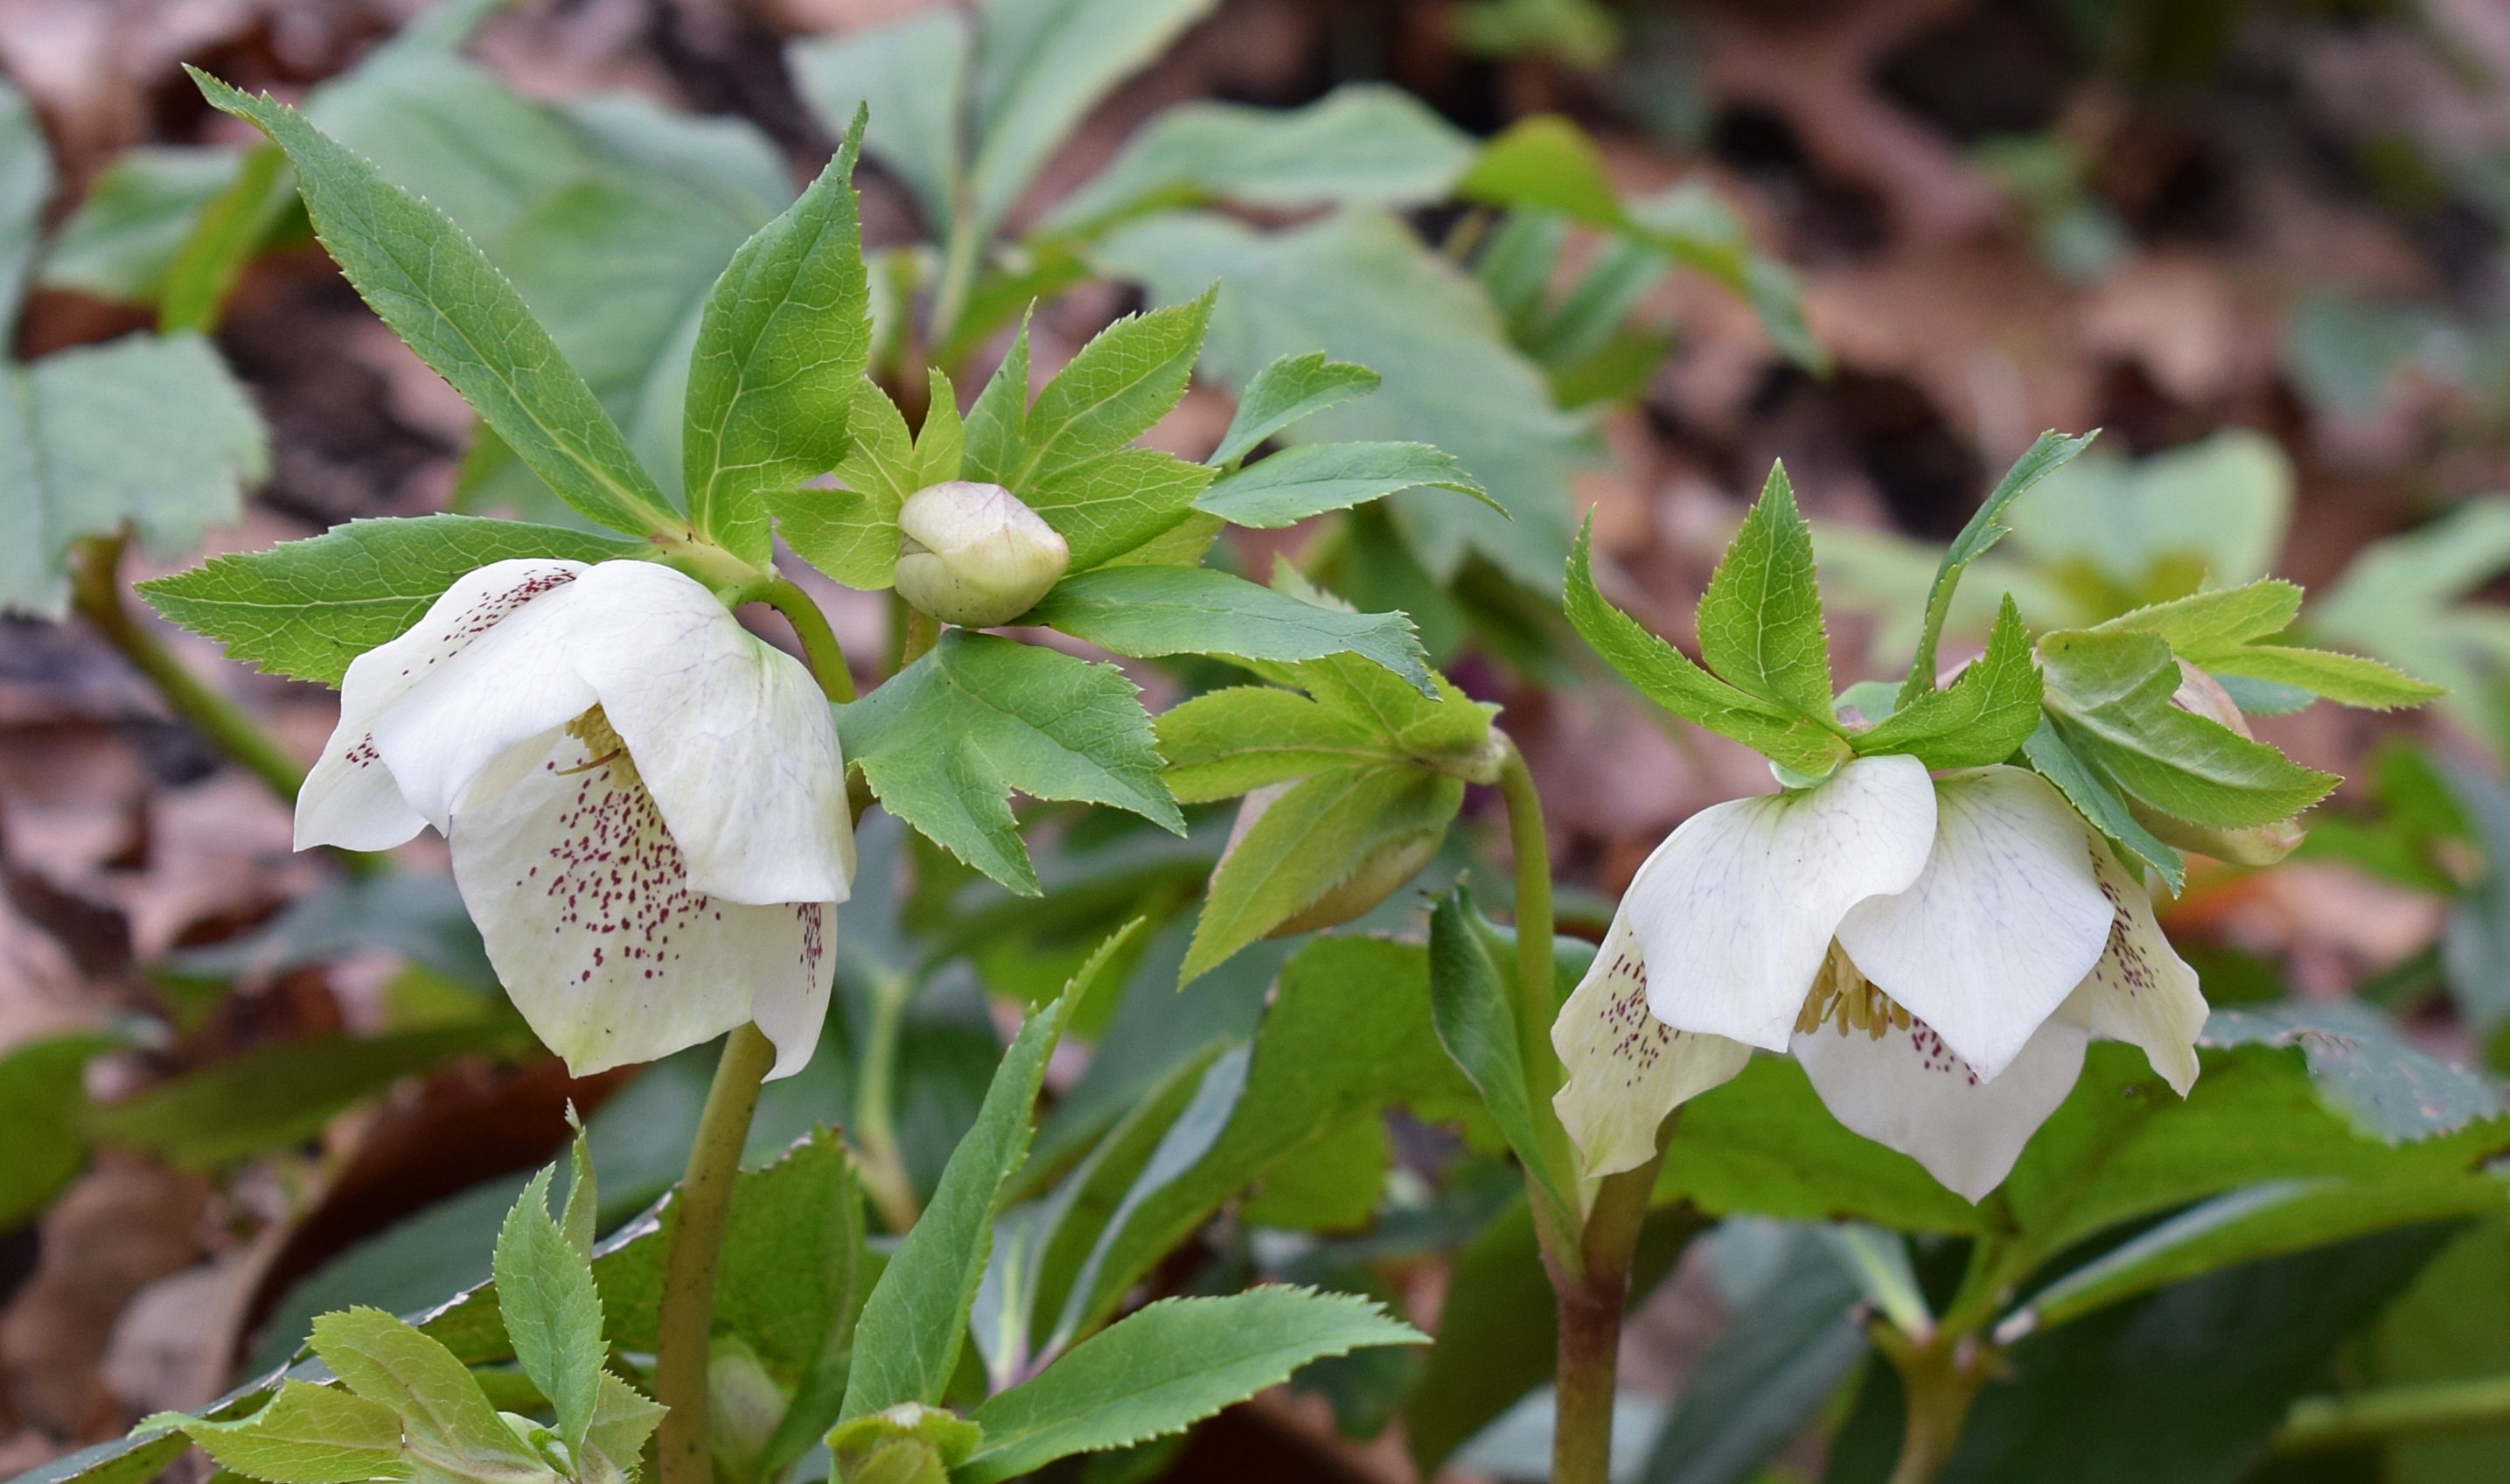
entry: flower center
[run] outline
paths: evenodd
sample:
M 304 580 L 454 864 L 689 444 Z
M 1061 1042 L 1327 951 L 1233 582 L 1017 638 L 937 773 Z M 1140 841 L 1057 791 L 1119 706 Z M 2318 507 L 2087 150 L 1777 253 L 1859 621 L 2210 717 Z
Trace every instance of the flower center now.
M 613 784 L 623 789 L 641 789 L 641 780 L 627 745 L 610 724 L 602 707 L 597 704 L 566 724 L 565 731 L 583 745 L 588 761 L 558 771 L 562 775 L 576 775 L 606 767 Z
M 1891 1000 L 1860 972 L 1844 949 L 1834 940 L 1816 975 L 1794 1027 L 1798 1033 L 1809 1033 L 1830 1022 L 1842 1036 L 1857 1030 L 1878 1041 L 1893 1029 L 1907 1030 L 1912 1024 L 1911 1012 Z

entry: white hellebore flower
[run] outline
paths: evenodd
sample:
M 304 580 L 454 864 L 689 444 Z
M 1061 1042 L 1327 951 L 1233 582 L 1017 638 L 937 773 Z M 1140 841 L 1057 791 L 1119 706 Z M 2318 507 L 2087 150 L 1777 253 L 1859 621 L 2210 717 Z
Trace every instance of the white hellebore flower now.
M 848 896 L 856 863 L 842 762 L 827 703 L 801 664 L 752 636 L 697 580 L 651 562 L 520 559 L 495 562 L 458 580 L 410 630 L 353 661 L 342 686 L 342 718 L 299 796 L 294 843 L 374 851 L 402 843 L 431 823 L 449 840 L 456 882 L 498 973 L 533 1030 L 580 1075 L 661 1056 L 754 1020 L 777 1046 L 776 1077 L 806 1064 L 819 1032 L 832 983 L 836 905 Z
M 1639 868 L 1593 966 L 1555 1022 L 1553 1038 L 1569 1079 L 1554 1102 L 1592 1176 L 1632 1168 L 1653 1155 L 1654 1132 L 1673 1106 L 1736 1075 L 1753 1047 L 1795 1053 L 1829 1110 L 1848 1128 L 1914 1157 L 1948 1187 L 1975 1201 L 2003 1180 L 2027 1140 L 2073 1087 L 2090 1034 L 2135 1043 L 2182 1095 L 2197 1075 L 2193 1045 L 2207 1012 L 2193 974 L 2158 931 L 2147 892 L 2049 783 L 2026 770 L 1997 765 L 1932 777 L 1916 757 L 1859 758 L 1814 787 L 1719 804 L 1689 818 Z

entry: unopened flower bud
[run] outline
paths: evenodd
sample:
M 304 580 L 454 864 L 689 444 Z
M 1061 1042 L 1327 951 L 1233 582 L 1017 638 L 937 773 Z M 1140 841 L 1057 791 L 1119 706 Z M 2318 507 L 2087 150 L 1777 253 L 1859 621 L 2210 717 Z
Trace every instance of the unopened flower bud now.
M 1379 845 L 1346 876 L 1312 902 L 1265 932 L 1267 938 L 1282 938 L 1343 925 L 1368 912 L 1408 882 L 1434 857 L 1445 834 L 1442 827 L 1405 834 Z M 1224 862 L 1272 805 L 1294 784 L 1281 783 L 1255 790 L 1244 797 L 1222 856 Z
M 947 1484 L 949 1469 L 967 1459 L 981 1435 L 974 1426 L 945 1410 L 908 1402 L 839 1425 L 828 1436 L 837 1479 L 843 1484 Z
M 2169 845 L 2240 865 L 2268 865 L 2280 860 L 2298 847 L 2304 836 L 2296 817 L 2241 830 L 2196 824 L 2129 799 L 2130 811 L 2153 835 Z M 2254 740 L 2246 718 L 2228 693 L 2211 675 L 2185 661 L 2180 661 L 2181 682 L 2171 704 L 2190 713 L 2222 725 L 2242 738 Z
M 942 621 L 970 628 L 1004 624 L 1032 608 L 1064 574 L 1071 557 L 1066 540 L 1003 486 L 956 479 L 919 490 L 905 501 L 899 512 L 900 548 L 894 580 L 897 591 L 912 607 Z

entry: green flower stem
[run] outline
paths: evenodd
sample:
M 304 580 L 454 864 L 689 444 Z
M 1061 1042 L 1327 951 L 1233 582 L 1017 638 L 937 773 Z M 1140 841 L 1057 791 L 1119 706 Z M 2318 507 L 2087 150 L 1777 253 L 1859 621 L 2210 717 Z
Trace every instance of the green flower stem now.
M 970 219 L 970 213 L 963 208 L 949 234 L 935 292 L 927 341 L 935 354 L 946 354 L 956 339 L 980 264 L 982 244 Z
M 223 754 L 257 777 L 285 803 L 294 804 L 306 770 L 240 707 L 190 671 L 125 601 L 119 571 L 126 541 L 120 537 L 82 539 L 71 552 L 73 607 L 116 647 L 163 697 L 172 710 Z
M 940 627 L 938 620 L 901 601 L 904 621 L 899 653 L 899 669 L 913 664 L 932 649 L 938 641 Z
M 1605 1178 L 1599 1186 L 1581 1239 L 1582 1275 L 1571 1277 L 1553 1270 L 1558 1336 L 1552 1484 L 1608 1484 L 1618 1345 L 1635 1251 L 1663 1155 L 1659 1153 L 1641 1166 Z
M 2274 1452 L 2291 1453 L 2358 1446 L 2403 1437 L 2510 1427 L 2510 1374 L 2380 1388 L 2345 1394 L 2302 1398 L 2295 1403 L 2270 1442 Z
M 659 1484 L 713 1484 L 707 1390 L 712 1313 L 718 1260 L 742 1150 L 765 1077 L 775 1062 L 775 1046 L 755 1024 L 745 1022 L 729 1033 L 698 1126 L 677 1197 L 669 1212 L 669 1231 L 657 1328 L 654 1395 L 666 1409 L 657 1435 Z
M 843 650 L 819 608 L 810 595 L 787 578 L 773 577 L 735 594 L 735 601 L 758 601 L 770 605 L 787 620 L 803 649 L 804 659 L 830 701 L 842 704 L 856 700 L 854 681 Z
M 871 985 L 869 1027 L 857 1071 L 853 1130 L 861 1183 L 890 1232 L 902 1234 L 915 1223 L 921 1211 L 904 1168 L 894 1130 L 894 1077 L 903 1013 L 914 985 L 904 976 L 883 975 Z
M 1877 1347 L 1893 1365 L 1901 1380 L 1904 1397 L 1904 1423 L 1900 1453 L 1887 1484 L 1932 1484 L 1956 1452 L 1972 1403 L 1994 1366 L 1996 1351 L 1971 1338 L 1941 1330 L 1920 1343 L 1884 1320 L 1877 1320 L 1869 1331 Z

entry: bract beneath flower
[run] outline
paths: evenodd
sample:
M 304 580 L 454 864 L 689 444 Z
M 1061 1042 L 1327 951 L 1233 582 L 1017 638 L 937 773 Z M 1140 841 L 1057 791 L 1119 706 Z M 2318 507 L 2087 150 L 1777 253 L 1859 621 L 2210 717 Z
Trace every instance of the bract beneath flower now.
M 747 633 L 700 583 L 658 564 L 527 560 L 496 562 L 457 581 L 407 633 L 358 658 L 343 682 L 341 721 L 299 799 L 296 842 L 381 850 L 435 824 L 451 844 L 456 881 L 502 980 L 533 1028 L 579 1075 L 666 1054 L 754 1019 L 778 1046 L 777 1077 L 800 1070 L 816 1043 L 832 980 L 836 904 L 848 896 L 855 861 L 837 738 L 825 701 L 800 664 Z

